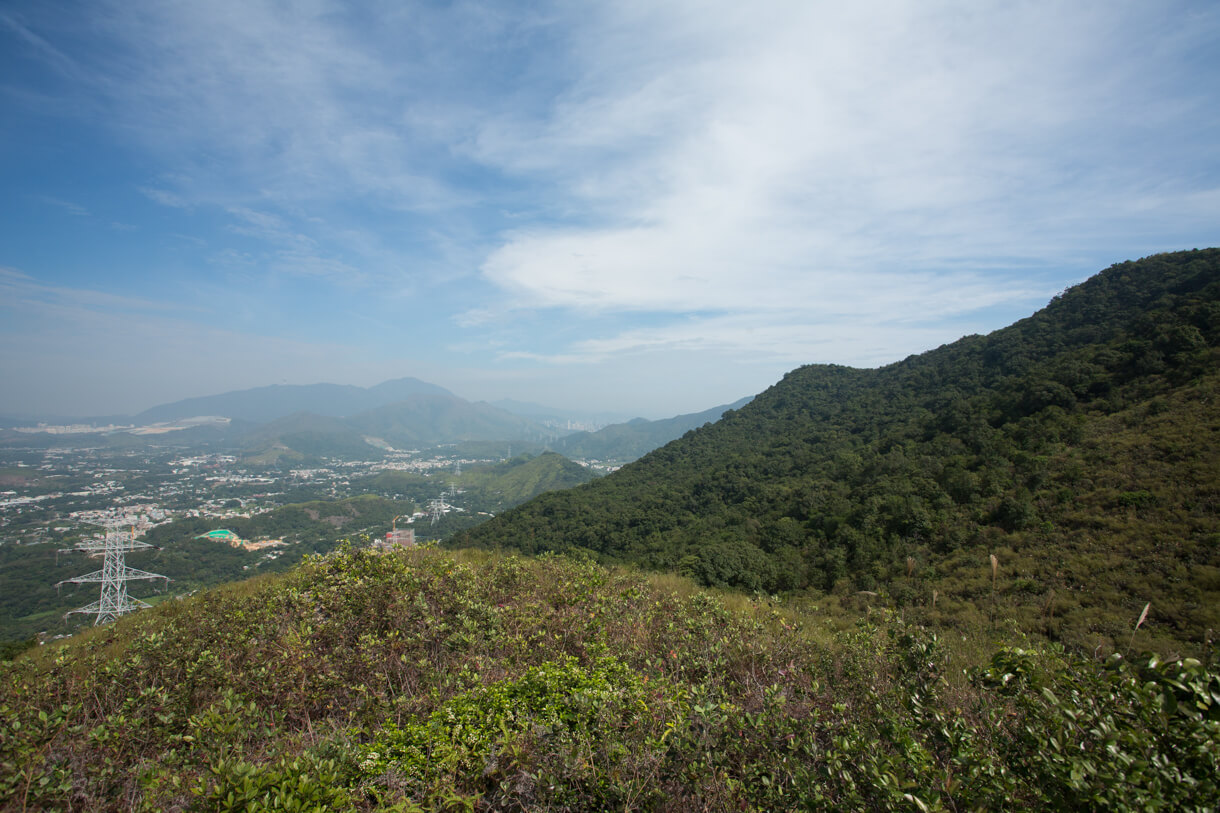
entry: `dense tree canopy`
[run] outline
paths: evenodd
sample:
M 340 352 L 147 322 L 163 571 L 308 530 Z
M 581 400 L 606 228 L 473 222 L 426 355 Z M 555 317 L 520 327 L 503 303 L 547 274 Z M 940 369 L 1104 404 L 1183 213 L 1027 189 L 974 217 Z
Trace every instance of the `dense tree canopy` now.
M 994 550 L 1028 595 L 1004 594 L 1023 613 L 1040 616 L 1050 590 L 1058 596 L 1043 627 L 1084 642 L 1094 632 L 1113 636 L 1151 593 L 1176 598 L 1161 602 L 1163 626 L 1174 636 L 1201 641 L 1206 629 L 1220 627 L 1216 606 L 1220 597 L 1220 508 L 1215 471 L 1220 470 L 1220 420 L 1214 405 L 1220 381 L 1220 249 L 1160 255 L 1120 264 L 1061 294 L 1040 312 L 987 336 L 973 336 L 874 371 L 816 364 L 794 370 L 748 405 L 593 484 L 541 497 L 461 537 L 456 544 L 511 547 L 530 552 L 584 549 L 607 561 L 629 561 L 683 572 L 705 583 L 766 591 L 806 590 L 843 592 L 884 588 L 898 602 L 930 602 L 931 591 L 971 600 L 988 596 L 989 581 L 971 577 Z

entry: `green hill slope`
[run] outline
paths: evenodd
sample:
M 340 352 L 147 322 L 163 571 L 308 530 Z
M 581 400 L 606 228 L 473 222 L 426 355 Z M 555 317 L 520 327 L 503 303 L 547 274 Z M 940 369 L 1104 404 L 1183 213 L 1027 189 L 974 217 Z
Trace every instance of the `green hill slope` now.
M 516 458 L 494 466 L 469 469 L 459 480 L 460 485 L 469 491 L 478 491 L 497 495 L 502 503 L 507 506 L 516 505 L 545 492 L 567 489 L 591 481 L 594 476 L 589 470 L 559 454 L 550 452 L 528 459 Z
M 615 461 L 631 461 L 681 436 L 686 432 L 717 420 L 728 410 L 740 408 L 752 399 L 748 397 L 728 405 L 719 406 L 702 412 L 682 415 L 667 419 L 651 421 L 643 419 L 637 419 L 624 423 L 610 425 L 594 432 L 580 432 L 558 439 L 554 447 L 569 457 L 592 458 Z
M 1153 627 L 1170 640 L 1202 643 L 1208 629 L 1219 628 L 1220 585 L 1213 576 L 1220 565 L 1220 411 L 1216 406 L 1220 344 L 1220 249 L 1160 255 L 1115 266 L 1062 294 L 1039 313 L 987 336 L 973 336 L 882 369 L 862 370 L 820 365 L 797 369 L 748 405 L 589 486 L 535 500 L 461 537 L 459 544 L 512 546 L 529 552 L 582 549 L 608 560 L 679 570 L 707 583 L 755 590 L 880 591 L 899 606 L 930 607 L 936 590 L 941 614 L 955 609 L 965 618 L 1014 616 L 1082 646 L 1110 645 L 1145 601 L 1153 601 Z M 988 555 L 995 553 L 1004 578 L 992 581 Z
M 671 576 L 654 579 L 560 559 L 530 560 L 413 550 L 384 556 L 358 550 L 311 561 L 288 575 L 262 578 L 157 607 L 0 665 L 0 810 L 529 810 L 533 811 L 844 810 L 1214 810 L 1220 802 L 1220 678 L 1197 661 L 1095 662 L 1056 649 L 953 653 L 927 631 L 881 615 L 833 637 L 812 619 L 733 596 L 730 604 Z
M 444 501 L 462 510 L 446 513 L 437 523 L 417 526 L 417 538 L 439 540 L 483 522 L 490 516 L 501 512 L 546 492 L 571 488 L 592 480 L 594 473 L 556 453 L 544 453 L 537 456 L 521 455 L 497 464 L 468 467 L 462 474 L 427 475 L 397 471 L 386 471 L 352 482 L 353 489 L 397 499 L 411 499 L 422 507 L 444 493 Z M 456 495 L 450 493 L 450 488 L 460 489 Z

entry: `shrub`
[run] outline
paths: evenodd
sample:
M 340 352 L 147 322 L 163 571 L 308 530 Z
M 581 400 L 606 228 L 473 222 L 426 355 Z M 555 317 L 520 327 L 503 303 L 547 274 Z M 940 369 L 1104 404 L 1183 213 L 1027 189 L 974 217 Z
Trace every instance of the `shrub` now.
M 656 795 L 648 780 L 665 749 L 664 741 L 680 713 L 673 688 L 662 680 L 649 681 L 612 657 L 603 657 L 586 667 L 571 657 L 530 668 L 521 676 L 478 687 L 447 700 L 424 719 L 399 726 L 389 723 L 362 749 L 360 770 L 372 785 L 400 792 L 431 807 L 455 795 L 481 798 L 497 808 L 503 801 L 524 808 L 612 809 Z
M 255 811 L 282 811 L 286 813 L 325 813 L 352 808 L 352 799 L 344 786 L 348 783 L 335 762 L 316 760 L 303 757 L 294 759 L 282 758 L 275 763 L 259 766 L 238 760 L 222 759 L 210 768 L 211 777 L 203 780 L 192 790 L 197 800 L 191 809 L 231 813 L 251 813 Z

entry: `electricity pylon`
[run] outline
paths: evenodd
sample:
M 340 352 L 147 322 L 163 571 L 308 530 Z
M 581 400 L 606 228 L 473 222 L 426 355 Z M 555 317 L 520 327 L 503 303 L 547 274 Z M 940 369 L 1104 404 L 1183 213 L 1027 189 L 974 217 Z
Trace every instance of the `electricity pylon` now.
M 444 509 L 446 506 L 444 500 L 440 498 L 430 499 L 428 512 L 430 519 L 430 524 L 435 525 L 442 517 Z
M 129 551 L 147 549 L 155 546 L 135 540 L 134 530 L 130 533 L 108 529 L 102 539 L 81 540 L 74 548 L 60 552 L 83 552 L 93 555 L 99 553 L 104 554 L 103 569 L 84 575 L 60 581 L 56 586 L 64 584 L 101 583 L 100 600 L 81 608 L 69 611 L 64 617 L 77 613 L 95 615 L 95 627 L 112 621 L 120 615 L 152 605 L 128 596 L 126 582 L 134 580 L 164 579 L 168 583 L 169 577 L 125 566 L 125 554 Z

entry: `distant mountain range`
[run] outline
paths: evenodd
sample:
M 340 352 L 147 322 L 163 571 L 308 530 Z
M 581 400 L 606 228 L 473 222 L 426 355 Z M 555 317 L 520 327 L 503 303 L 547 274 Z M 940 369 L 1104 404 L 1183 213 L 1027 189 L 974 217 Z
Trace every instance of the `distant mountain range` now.
M 490 402 L 491 405 L 517 415 L 553 425 L 556 421 L 603 425 L 627 422 L 633 418 L 630 414 L 614 413 L 576 413 L 570 410 L 565 410 L 530 402 L 524 402 L 513 399 L 501 399 Z
M 529 420 L 484 403 L 471 403 L 455 396 L 433 395 L 417 395 L 400 402 L 369 410 L 346 420 L 348 425 L 367 435 L 376 436 L 395 446 L 400 447 L 431 443 L 446 443 L 476 440 L 528 440 L 541 441 L 550 434 L 548 430 Z
M 569 457 L 592 457 L 616 461 L 630 461 L 698 426 L 717 419 L 729 407 L 723 406 L 702 412 L 659 421 L 639 419 L 608 426 L 596 432 L 578 432 L 567 441 L 567 420 L 600 420 L 609 416 L 573 416 L 543 405 L 510 400 L 472 403 L 437 385 L 407 377 L 366 388 L 325 383 L 310 385 L 275 385 L 194 398 L 157 406 L 132 417 L 110 418 L 105 425 L 84 419 L 72 432 L 34 433 L 28 422 L 17 430 L 0 430 L 0 443 L 28 446 L 70 446 L 83 443 L 135 448 L 162 445 L 225 449 L 241 453 L 249 464 L 266 465 L 327 457 L 372 459 L 389 450 L 468 442 L 508 442 L 521 444 L 520 450 L 538 452 L 553 447 Z M 225 419 L 194 425 L 189 419 L 199 416 L 217 416 Z
M 472 441 L 505 441 L 540 446 L 551 437 L 551 431 L 531 421 L 483 403 L 472 403 L 450 394 L 417 394 L 343 418 L 300 411 L 254 427 L 233 441 L 245 451 L 250 462 L 273 463 L 284 459 L 292 461 L 323 457 L 370 459 L 380 457 L 390 448 L 401 450 Z
M 484 402 L 472 403 L 450 395 L 414 395 L 402 401 L 341 418 L 299 412 L 256 427 L 245 435 L 242 444 L 256 455 L 270 454 L 270 459 L 320 457 L 370 458 L 380 455 L 387 445 L 399 450 L 440 444 L 496 440 L 529 444 L 529 448 L 551 448 L 570 458 L 593 458 L 622 462 L 633 460 L 693 429 L 718 419 L 727 411 L 749 403 L 749 398 L 702 412 L 658 421 L 638 419 L 604 428 L 596 432 L 579 432 L 563 438 L 555 429 Z
M 300 412 L 329 417 L 345 417 L 401 402 L 418 395 L 458 397 L 446 389 L 411 377 L 406 377 L 385 382 L 369 388 L 325 383 L 309 385 L 275 385 L 187 399 L 151 408 L 133 418 L 136 423 L 156 423 L 203 415 L 215 415 L 257 423 L 265 423 Z
M 624 423 L 614 424 L 594 432 L 580 432 L 561 438 L 555 442 L 554 448 L 570 458 L 591 458 L 623 462 L 634 460 L 690 431 L 719 420 L 727 411 L 741 408 L 752 400 L 753 396 L 748 396 L 728 405 L 722 405 L 701 412 L 682 415 L 667 419 L 652 421 L 638 418 Z

